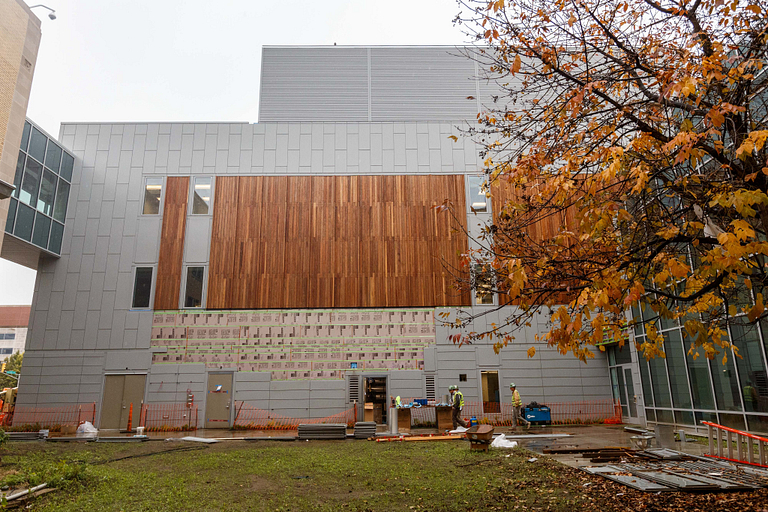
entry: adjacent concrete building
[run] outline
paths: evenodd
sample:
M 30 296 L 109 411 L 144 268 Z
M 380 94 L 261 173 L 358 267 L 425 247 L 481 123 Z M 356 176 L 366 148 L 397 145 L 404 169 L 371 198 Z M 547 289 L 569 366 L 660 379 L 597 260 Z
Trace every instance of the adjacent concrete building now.
M 30 311 L 30 306 L 0 306 L 0 361 L 15 353 L 24 352 L 27 334 Z

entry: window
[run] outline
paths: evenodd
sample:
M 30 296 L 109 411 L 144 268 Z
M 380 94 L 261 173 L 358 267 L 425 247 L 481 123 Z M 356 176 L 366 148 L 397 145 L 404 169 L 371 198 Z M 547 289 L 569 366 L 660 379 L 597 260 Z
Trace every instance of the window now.
M 37 210 L 49 216 L 52 215 L 55 192 L 56 191 L 57 177 L 51 172 L 45 169 L 43 176 L 37 206 Z
M 484 177 L 480 176 L 469 176 L 470 211 L 479 212 L 488 212 L 488 198 L 486 197 L 486 193 L 483 189 L 483 185 L 485 181 Z
M 48 144 L 45 160 L 45 166 L 57 173 L 59 172 L 62 153 L 62 149 L 51 141 Z
M 135 273 L 135 281 L 132 308 L 150 308 L 153 267 L 137 267 Z
M 25 170 L 22 185 L 19 197 L 21 201 L 32 207 L 36 207 L 38 194 L 42 171 L 42 165 L 29 158 L 26 161 Z
M 467 375 L 465 374 L 459 374 L 459 381 L 462 382 L 466 382 L 467 380 Z
M 32 127 L 31 139 L 29 146 L 28 154 L 34 158 L 39 162 L 43 163 L 46 153 L 47 137 L 36 128 Z
M 160 213 L 160 207 L 163 179 L 161 178 L 147 178 L 145 188 L 144 204 L 142 213 L 146 215 L 155 215 Z
M 192 204 L 191 213 L 198 215 L 207 215 L 210 211 L 212 187 L 212 178 L 208 177 L 207 178 L 197 177 L 194 180 Z
M 471 277 L 472 281 L 471 285 L 475 292 L 475 302 L 479 305 L 494 305 L 493 281 L 493 277 L 490 271 L 484 269 L 482 265 L 474 264 Z
M 0 334 L 0 340 L 14 340 L 15 338 L 15 333 L 7 333 L 3 334 Z
M 13 352 L 13 348 L 4 348 L 0 349 L 0 355 L 11 355 Z
M 188 267 L 184 298 L 184 308 L 198 308 L 202 307 L 203 301 L 204 277 L 204 267 Z
M 53 217 L 58 221 L 65 222 L 70 185 L 66 181 L 59 179 L 58 186 L 56 193 L 55 205 L 53 211 Z

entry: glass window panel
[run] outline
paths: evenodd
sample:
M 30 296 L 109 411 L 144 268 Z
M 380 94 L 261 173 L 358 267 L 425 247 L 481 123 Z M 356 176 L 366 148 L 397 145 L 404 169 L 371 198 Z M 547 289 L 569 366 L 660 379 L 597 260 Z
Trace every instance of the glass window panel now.
M 145 188 L 144 203 L 142 213 L 148 215 L 159 214 L 162 188 L 162 178 L 147 178 Z
M 694 420 L 694 416 L 692 411 L 674 411 L 675 423 L 679 424 L 690 425 L 695 425 Z
M 686 350 L 686 355 L 694 408 L 714 410 L 716 408 L 712 391 L 709 367 L 703 349 L 699 349 L 698 356 L 694 359 L 693 355 L 688 355 Z
M 135 274 L 135 282 L 133 300 L 133 308 L 148 308 L 150 305 L 150 298 L 152 279 L 153 267 L 137 267 Z
M 32 127 L 30 140 L 28 154 L 35 158 L 38 162 L 42 163 L 44 161 L 46 150 L 46 145 L 48 140 L 46 136 L 36 128 Z
M 62 158 L 60 174 L 63 177 L 68 181 L 71 182 L 72 175 L 74 162 L 74 158 L 70 155 L 64 151 Z
M 491 273 L 484 270 L 482 265 L 476 264 L 473 268 L 472 277 L 474 281 L 476 304 L 490 305 L 494 304 L 493 283 L 493 278 Z
M 189 267 L 187 271 L 187 278 L 186 282 L 184 308 L 197 308 L 202 306 L 203 285 L 204 277 L 204 267 Z
M 37 206 L 38 211 L 42 212 L 49 216 L 52 215 L 54 198 L 55 195 L 57 178 L 55 174 L 47 170 L 44 170 Z
M 768 433 L 768 416 L 747 415 L 748 431 L 753 432 Z
M 714 423 L 718 423 L 717 413 L 712 412 L 701 412 L 697 411 L 693 414 L 695 414 L 696 425 L 700 425 L 702 421 L 708 421 Z
M 616 347 L 614 346 L 609 346 L 607 350 L 608 354 L 608 362 L 609 366 L 615 366 L 616 364 L 616 359 L 615 355 Z
M 632 374 L 632 368 L 625 368 L 624 371 L 625 375 L 626 389 L 629 402 L 630 416 L 637 417 L 637 408 L 636 399 Z
M 631 307 L 632 311 L 632 319 L 635 324 L 634 328 L 636 337 L 644 334 L 644 327 L 643 325 L 639 307 L 635 305 Z
M 738 382 L 736 377 L 736 373 L 733 361 L 733 354 L 729 351 L 727 352 L 728 360 L 724 365 L 722 362 L 723 354 L 722 352 L 715 356 L 710 362 L 712 378 L 718 407 L 719 410 L 738 411 L 742 411 Z
M 485 193 L 482 189 L 482 186 L 485 180 L 483 176 L 469 176 L 470 211 L 483 212 L 487 212 L 487 198 Z
M 670 410 L 658 410 L 657 408 L 656 412 L 657 422 L 662 423 L 674 423 L 673 412 Z
M 768 412 L 768 378 L 763 360 L 761 345 L 758 329 L 756 325 L 748 325 L 738 324 L 735 319 L 731 327 L 732 340 L 739 351 L 740 358 L 735 359 L 739 375 L 745 412 Z
M 628 343 L 625 343 L 623 346 L 615 345 L 615 356 L 616 364 L 626 364 L 631 363 L 631 351 Z
M 15 235 L 27 241 L 31 240 L 33 224 L 34 222 L 35 210 L 23 204 L 19 204 L 16 219 L 16 224 L 14 230 Z
M 674 407 L 685 408 L 691 408 L 692 404 L 688 384 L 687 370 L 685 363 L 685 356 L 680 331 L 674 330 L 664 334 L 665 340 L 665 349 L 667 365 L 669 374 Z
M 13 233 L 14 223 L 15 225 L 15 219 L 17 204 L 17 200 L 11 199 L 9 204 L 9 208 L 8 215 L 6 221 L 5 231 L 9 233 Z
M 613 397 L 614 401 L 620 399 L 619 394 L 619 384 L 617 375 L 618 375 L 616 368 L 611 368 L 610 371 L 611 380 Z
M 655 357 L 649 361 L 651 381 L 656 407 L 672 407 L 668 383 L 668 379 L 664 359 L 660 357 Z
M 53 212 L 53 218 L 61 222 L 65 222 L 70 185 L 66 181 L 59 179 L 56 195 L 55 206 Z
M 655 411 L 652 409 L 646 408 L 645 410 L 646 420 L 649 421 L 655 422 L 656 420 Z
M 21 145 L 20 149 L 26 151 L 28 146 L 30 133 L 31 129 L 31 126 L 29 122 L 25 122 L 22 136 Z
M 718 415 L 720 416 L 719 424 L 732 428 L 740 430 L 745 430 L 744 420 L 744 416 L 740 414 L 722 414 L 722 413 Z
M 22 182 L 24 168 L 26 157 L 25 153 L 19 151 L 19 157 L 17 161 L 16 170 L 14 178 L 14 186 L 16 187 L 11 196 L 18 198 Z
M 648 366 L 648 364 L 643 356 L 639 356 L 639 364 L 641 379 L 641 385 L 643 393 L 644 401 L 644 405 L 652 407 L 654 404 L 650 381 L 650 376 Z
M 34 228 L 32 243 L 43 248 L 47 248 L 48 244 L 48 239 L 51 221 L 49 218 L 37 212 Z
M 54 221 L 52 223 L 49 242 L 48 246 L 48 250 L 56 254 L 60 254 L 63 237 L 64 225 Z
M 62 153 L 62 149 L 57 145 L 51 141 L 49 141 L 46 154 L 45 161 L 45 166 L 57 173 L 59 172 Z
M 212 178 L 195 178 L 194 183 L 192 214 L 199 214 L 204 215 L 209 213 L 211 200 L 212 186 Z
M 25 166 L 25 170 L 19 199 L 24 203 L 29 205 L 34 208 L 36 205 L 42 171 L 42 165 L 33 160 L 34 159 L 27 158 Z
M 618 369 L 614 368 L 613 370 L 617 370 L 618 384 L 618 393 L 621 405 L 626 406 L 628 405 L 625 387 L 624 375 L 620 368 Z M 627 411 L 625 411 L 626 416 Z

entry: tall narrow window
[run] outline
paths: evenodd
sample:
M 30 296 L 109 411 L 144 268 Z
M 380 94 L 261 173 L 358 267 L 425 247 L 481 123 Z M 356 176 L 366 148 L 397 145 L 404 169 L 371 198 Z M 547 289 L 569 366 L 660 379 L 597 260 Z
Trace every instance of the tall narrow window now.
M 135 274 L 135 281 L 132 308 L 149 308 L 151 293 L 153 267 L 137 267 Z
M 146 215 L 152 215 L 159 214 L 163 180 L 160 178 L 147 178 L 145 188 L 144 204 L 142 213 Z
M 204 275 L 204 267 L 188 267 L 185 291 L 184 308 L 197 308 L 202 307 Z
M 54 198 L 56 189 L 57 179 L 56 175 L 47 170 L 44 170 L 37 206 L 37 210 L 51 217 L 54 204 Z
M 475 292 L 476 304 L 485 305 L 490 305 L 494 304 L 493 282 L 493 277 L 490 271 L 484 269 L 482 265 L 477 264 L 473 266 L 472 277 L 472 285 Z
M 194 180 L 194 186 L 192 203 L 192 214 L 208 215 L 211 201 L 212 183 L 212 178 L 208 177 L 207 178 L 197 177 Z
M 488 207 L 486 194 L 482 187 L 484 180 L 483 176 L 469 176 L 469 182 L 470 204 L 471 211 L 478 212 L 486 212 Z
M 21 190 L 19 197 L 23 202 L 34 208 L 36 207 L 39 188 L 42 172 L 42 165 L 33 160 L 28 158 L 26 162 L 24 175 Z

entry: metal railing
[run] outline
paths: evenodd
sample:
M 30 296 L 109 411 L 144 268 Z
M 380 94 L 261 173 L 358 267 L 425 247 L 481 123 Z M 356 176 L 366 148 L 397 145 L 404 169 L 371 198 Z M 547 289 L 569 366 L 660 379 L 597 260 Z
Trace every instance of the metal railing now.
M 709 456 L 720 459 L 760 466 L 767 467 L 766 448 L 767 438 L 721 425 L 705 421 L 701 422 L 708 427 Z M 755 462 L 755 445 L 757 443 L 759 462 Z M 736 445 L 736 457 L 734 457 L 734 441 Z

